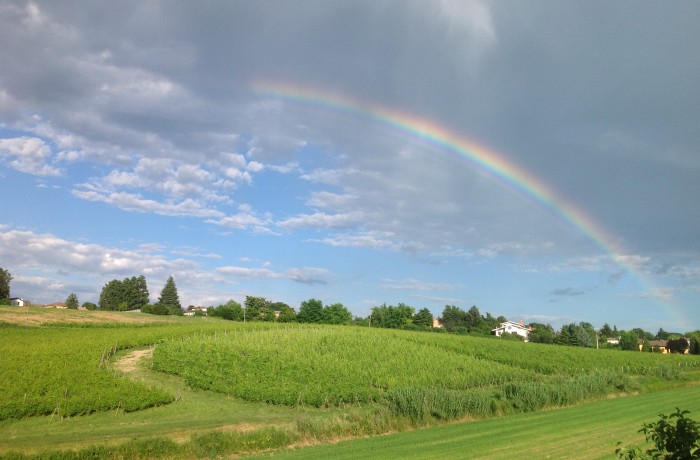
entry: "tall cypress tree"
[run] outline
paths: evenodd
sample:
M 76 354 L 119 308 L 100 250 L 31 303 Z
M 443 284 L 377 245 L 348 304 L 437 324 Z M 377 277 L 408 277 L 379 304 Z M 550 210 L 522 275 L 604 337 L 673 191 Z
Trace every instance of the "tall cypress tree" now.
M 170 276 L 161 292 L 158 302 L 160 306 L 168 308 L 170 310 L 182 310 L 178 295 L 176 286 L 172 276 Z
M 136 286 L 138 293 L 138 308 L 142 308 L 145 305 L 149 303 L 149 293 L 146 280 L 144 275 L 140 275 L 136 280 Z

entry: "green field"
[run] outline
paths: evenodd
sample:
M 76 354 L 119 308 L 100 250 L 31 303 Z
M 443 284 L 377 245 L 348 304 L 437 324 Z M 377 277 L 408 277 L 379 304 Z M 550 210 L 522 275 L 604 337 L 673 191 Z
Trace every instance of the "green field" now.
M 384 451 L 391 457 L 506 457 L 501 446 L 516 445 L 531 458 L 554 452 L 551 458 L 593 458 L 577 453 L 582 449 L 610 456 L 617 441 L 639 443 L 638 425 L 678 406 L 700 413 L 697 383 L 700 379 L 700 359 L 695 356 L 675 356 L 529 344 L 492 338 L 350 327 L 283 325 L 272 323 L 238 323 L 212 318 L 160 318 L 131 313 L 62 312 L 0 307 L 0 382 L 5 390 L 0 405 L 0 456 L 11 458 L 41 458 L 41 452 L 74 452 L 75 458 L 115 457 L 120 458 L 205 458 L 320 443 L 324 446 L 274 454 L 365 457 Z M 372 438 L 327 445 L 339 439 L 368 436 Z
M 700 415 L 700 386 L 695 386 L 597 402 L 555 410 L 536 412 L 421 429 L 384 436 L 353 440 L 277 453 L 268 456 L 278 459 L 384 459 L 388 458 L 419 459 L 451 458 L 506 459 L 518 458 L 529 459 L 541 458 L 564 459 L 614 459 L 618 441 L 628 445 L 642 445 L 645 437 L 637 432 L 642 423 L 655 421 L 659 413 L 671 413 L 676 406 L 686 408 L 697 421 Z

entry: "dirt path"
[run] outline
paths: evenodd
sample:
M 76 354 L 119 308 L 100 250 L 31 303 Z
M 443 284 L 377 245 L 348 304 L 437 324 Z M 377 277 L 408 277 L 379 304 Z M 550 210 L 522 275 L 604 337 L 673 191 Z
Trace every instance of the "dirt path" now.
M 140 360 L 152 356 L 153 352 L 153 348 L 147 348 L 149 349 L 135 350 L 130 352 L 115 362 L 113 367 L 114 369 L 125 373 L 129 373 L 135 371 Z

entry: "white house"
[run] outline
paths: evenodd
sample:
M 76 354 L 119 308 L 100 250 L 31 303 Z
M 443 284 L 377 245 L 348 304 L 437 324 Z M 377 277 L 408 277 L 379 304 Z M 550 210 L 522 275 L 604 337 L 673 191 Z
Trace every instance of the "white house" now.
M 197 312 L 199 312 L 204 315 L 206 316 L 208 312 L 208 307 L 196 306 L 189 305 L 183 315 L 186 316 L 195 316 Z
M 10 305 L 13 306 L 20 306 L 20 307 L 29 305 L 29 301 L 25 300 L 21 298 L 16 298 L 16 297 L 10 299 Z
M 501 323 L 496 329 L 495 327 L 492 331 L 493 334 L 499 337 L 504 334 L 516 334 L 522 337 L 527 341 L 531 328 L 524 326 L 522 322 L 517 323 L 508 321 Z

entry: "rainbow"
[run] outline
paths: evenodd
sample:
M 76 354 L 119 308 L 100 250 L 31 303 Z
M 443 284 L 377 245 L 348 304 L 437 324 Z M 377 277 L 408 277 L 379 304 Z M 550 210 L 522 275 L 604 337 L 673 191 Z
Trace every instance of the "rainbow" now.
M 473 166 L 504 182 L 512 188 L 533 200 L 556 217 L 572 227 L 603 250 L 612 261 L 634 277 L 645 291 L 654 292 L 654 288 L 643 273 L 634 264 L 634 258 L 626 255 L 624 250 L 614 237 L 607 232 L 603 227 L 572 203 L 559 196 L 541 180 L 494 150 L 465 138 L 434 122 L 408 113 L 347 97 L 341 93 L 313 88 L 290 83 L 261 80 L 256 80 L 251 83 L 251 87 L 256 93 L 275 98 L 308 104 L 324 109 L 349 113 L 368 117 L 430 145 L 437 146 L 440 150 L 452 153 L 465 160 Z M 688 324 L 678 310 L 668 305 L 664 305 L 679 321 Z

